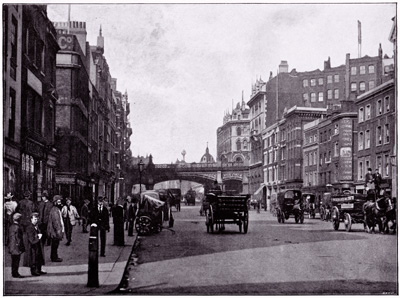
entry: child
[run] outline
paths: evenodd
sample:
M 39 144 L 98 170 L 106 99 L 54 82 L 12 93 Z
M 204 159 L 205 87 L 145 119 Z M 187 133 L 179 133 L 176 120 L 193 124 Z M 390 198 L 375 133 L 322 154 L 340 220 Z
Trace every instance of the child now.
M 24 278 L 18 272 L 21 254 L 26 250 L 23 243 L 23 233 L 19 223 L 22 215 L 19 213 L 14 213 L 12 218 L 13 222 L 9 229 L 9 236 L 8 243 L 9 253 L 11 254 L 12 262 L 12 277 L 17 278 Z
M 43 271 L 42 270 L 42 265 L 44 265 L 44 260 L 42 244 L 41 240 L 42 234 L 39 229 L 38 225 L 38 221 L 39 213 L 32 213 L 31 218 L 31 224 L 27 227 L 26 232 L 28 240 L 28 246 L 26 259 L 27 263 L 26 265 L 30 267 L 32 276 L 37 276 L 42 275 L 48 273 Z

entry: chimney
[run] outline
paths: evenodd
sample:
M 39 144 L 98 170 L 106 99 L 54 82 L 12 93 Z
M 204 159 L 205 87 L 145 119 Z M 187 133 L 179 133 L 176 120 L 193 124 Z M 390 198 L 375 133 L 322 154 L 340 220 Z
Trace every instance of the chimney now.
M 282 60 L 279 66 L 279 73 L 288 73 L 289 66 L 288 65 L 287 61 L 284 61 Z

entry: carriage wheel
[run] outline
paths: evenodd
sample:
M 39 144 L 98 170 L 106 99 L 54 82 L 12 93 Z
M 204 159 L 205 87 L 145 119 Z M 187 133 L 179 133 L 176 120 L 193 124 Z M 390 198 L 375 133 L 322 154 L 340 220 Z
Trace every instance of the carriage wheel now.
M 206 215 L 206 221 L 207 233 L 209 233 L 210 229 L 210 219 L 209 212 L 206 211 L 205 217 Z
M 285 213 L 282 211 L 280 212 L 281 216 L 281 222 L 284 223 L 285 221 Z
M 209 224 L 211 233 L 214 233 L 214 218 L 213 209 L 211 205 L 210 204 L 209 215 Z
M 346 231 L 349 232 L 351 231 L 352 220 L 350 214 L 346 213 L 344 215 L 344 222 Z
M 280 209 L 276 209 L 276 213 L 277 215 L 276 214 L 278 221 L 278 223 L 281 223 L 281 220 Z
M 141 216 L 135 219 L 135 228 L 138 233 L 138 235 L 146 235 L 150 233 L 151 229 L 151 218 L 147 216 Z
M 338 230 L 339 228 L 340 222 L 339 213 L 337 208 L 335 208 L 332 213 L 332 222 L 334 230 Z
M 245 212 L 244 215 L 244 220 L 243 224 L 244 228 L 244 233 L 246 234 L 248 231 L 249 217 L 248 212 Z

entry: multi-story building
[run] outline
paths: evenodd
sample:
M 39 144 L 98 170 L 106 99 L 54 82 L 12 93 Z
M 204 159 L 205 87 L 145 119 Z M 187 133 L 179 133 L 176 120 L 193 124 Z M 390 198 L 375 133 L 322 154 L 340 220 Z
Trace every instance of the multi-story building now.
M 57 157 L 55 147 L 55 113 L 57 97 L 56 86 L 56 54 L 59 48 L 56 38 L 55 28 L 47 16 L 47 5 L 22 5 L 22 34 L 21 43 L 22 47 L 21 74 L 21 165 L 21 175 L 19 191 L 30 190 L 33 194 L 34 201 L 40 198 L 42 190 L 47 189 L 50 193 L 54 193 L 54 177 Z
M 305 124 L 304 123 L 303 130 L 303 185 L 302 189 L 307 192 L 312 192 L 317 193 L 318 179 L 320 169 L 319 168 L 319 137 L 319 133 L 318 131 L 319 123 L 324 119 L 320 118 Z
M 78 37 L 86 36 L 86 24 L 83 22 L 69 22 L 65 23 L 54 23 L 57 33 L 57 39 L 61 50 L 57 54 L 57 91 L 59 95 L 59 99 L 56 106 L 56 143 L 57 151 L 62 158 L 57 159 L 56 185 L 58 193 L 65 197 L 71 197 L 74 204 L 78 206 L 82 204 L 84 198 L 91 196 L 90 183 L 90 178 L 88 174 L 88 135 L 90 102 L 89 89 L 89 71 L 87 66 L 86 51 L 86 41 L 79 42 Z M 75 34 L 70 34 L 71 30 Z M 83 50 L 80 46 L 84 46 Z
M 228 112 L 224 117 L 222 126 L 217 129 L 217 161 L 243 163 L 249 159 L 250 145 L 250 117 L 249 119 L 250 110 L 242 99 L 242 103 L 237 103 L 236 108 L 230 113 Z
M 364 192 L 364 178 L 368 168 L 377 169 L 382 175 L 383 181 L 381 187 L 390 193 L 392 181 L 392 168 L 395 164 L 394 159 L 397 153 L 393 151 L 395 139 L 395 120 L 396 114 L 395 103 L 396 99 L 394 89 L 395 81 L 392 79 L 358 96 L 356 102 L 358 114 L 358 123 L 357 136 L 355 141 L 357 145 L 356 153 L 357 167 L 357 173 L 355 179 L 356 188 L 357 192 Z
M 249 100 L 247 104 L 250 109 L 250 149 L 251 151 L 249 167 L 248 186 L 248 190 L 250 194 L 256 193 L 262 186 L 264 180 L 263 173 L 263 155 L 262 132 L 265 128 L 265 118 L 266 90 L 267 85 L 260 77 L 252 87 L 252 92 Z
M 22 5 L 3 5 L 3 135 L 4 139 L 3 166 L 3 183 L 4 193 L 10 192 L 21 196 L 20 181 L 21 166 L 20 168 L 21 156 L 21 89 L 22 85 L 21 78 L 22 52 Z

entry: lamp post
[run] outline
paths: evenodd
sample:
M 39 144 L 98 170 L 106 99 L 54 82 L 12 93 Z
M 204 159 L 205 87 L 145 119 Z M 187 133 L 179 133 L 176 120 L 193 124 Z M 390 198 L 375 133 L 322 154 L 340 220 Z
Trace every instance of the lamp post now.
M 141 196 L 141 185 L 142 179 L 141 181 L 142 176 L 142 172 L 144 168 L 144 164 L 142 160 L 141 158 L 138 164 L 139 174 L 139 182 L 140 186 L 139 193 Z

